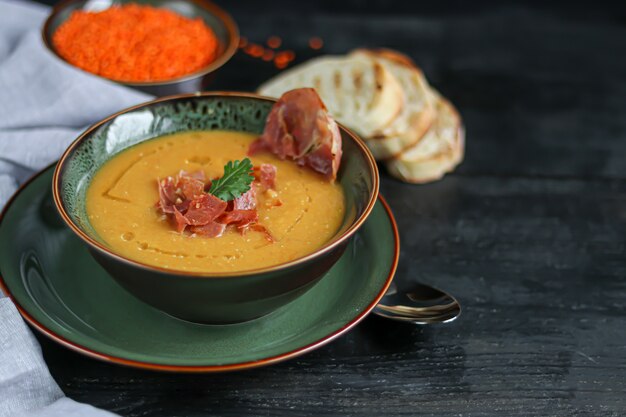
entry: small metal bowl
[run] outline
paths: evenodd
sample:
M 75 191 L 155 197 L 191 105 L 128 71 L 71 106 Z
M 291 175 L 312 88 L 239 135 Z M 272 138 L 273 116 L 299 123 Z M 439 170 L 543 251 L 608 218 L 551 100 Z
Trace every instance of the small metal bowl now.
M 214 32 L 219 41 L 218 52 L 218 57 L 208 65 L 200 70 L 177 78 L 161 81 L 135 82 L 125 82 L 101 77 L 118 84 L 134 88 L 152 95 L 161 96 L 201 91 L 210 83 L 218 69 L 224 65 L 236 52 L 239 41 L 239 32 L 236 24 L 230 15 L 216 5 L 206 0 L 64 0 L 56 5 L 45 22 L 42 31 L 43 42 L 50 51 L 60 59 L 67 63 L 65 59 L 58 54 L 52 42 L 52 36 L 61 24 L 76 10 L 100 11 L 112 6 L 128 3 L 136 3 L 166 8 L 186 17 L 192 18 L 201 17 L 204 21 Z

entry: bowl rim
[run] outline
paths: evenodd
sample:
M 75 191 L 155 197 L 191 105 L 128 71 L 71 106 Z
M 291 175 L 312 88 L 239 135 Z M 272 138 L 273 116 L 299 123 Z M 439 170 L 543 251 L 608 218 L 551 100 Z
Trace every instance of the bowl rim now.
M 329 253 L 349 240 L 367 219 L 372 211 L 379 195 L 380 178 L 375 159 L 366 145 L 353 131 L 338 123 L 339 128 L 355 143 L 365 157 L 372 180 L 372 188 L 365 208 L 359 217 L 345 230 L 328 242 L 313 252 L 290 261 L 267 267 L 238 271 L 215 273 L 192 271 L 185 271 L 152 265 L 134 260 L 121 255 L 91 237 L 78 226 L 67 212 L 63 203 L 61 189 L 62 171 L 73 152 L 90 134 L 106 123 L 123 114 L 139 109 L 149 107 L 155 104 L 182 99 L 190 99 L 202 97 L 225 97 L 248 98 L 275 103 L 277 99 L 252 93 L 221 91 L 212 91 L 168 96 L 160 98 L 123 109 L 90 126 L 73 141 L 63 153 L 56 165 L 52 180 L 52 187 L 53 199 L 58 212 L 63 220 L 75 234 L 91 247 L 101 253 L 129 266 L 145 269 L 156 273 L 199 278 L 216 279 L 230 277 L 248 277 L 266 273 L 283 271 L 310 261 Z
M 83 72 L 117 84 L 134 87 L 162 86 L 180 83 L 201 77 L 213 72 L 221 67 L 228 62 L 237 51 L 240 39 L 239 29 L 236 23 L 229 13 L 214 3 L 208 0 L 181 0 L 191 3 L 193 3 L 208 11 L 220 20 L 224 24 L 229 35 L 230 39 L 223 52 L 214 60 L 204 67 L 195 72 L 170 79 L 157 81 L 128 81 L 111 79 L 98 74 L 91 73 L 71 63 L 62 57 L 56 50 L 51 39 L 48 35 L 52 22 L 57 15 L 68 7 L 76 3 L 84 2 L 86 0 L 62 0 L 54 6 L 46 19 L 41 29 L 41 34 L 44 45 L 52 54 L 66 64 Z

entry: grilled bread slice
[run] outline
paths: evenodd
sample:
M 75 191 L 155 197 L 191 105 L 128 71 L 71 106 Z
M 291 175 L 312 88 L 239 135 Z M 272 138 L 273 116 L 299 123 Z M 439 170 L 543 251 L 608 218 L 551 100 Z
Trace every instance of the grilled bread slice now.
M 446 173 L 450 172 L 462 161 L 464 152 L 464 131 L 459 114 L 450 102 L 432 92 L 438 96 L 436 104 L 437 117 L 433 125 L 419 142 L 396 157 L 387 161 L 386 166 L 390 174 L 403 181 L 414 183 L 424 183 L 438 180 Z
M 364 137 L 371 137 L 382 131 L 394 121 L 404 107 L 404 95 L 401 85 L 387 68 L 380 63 L 364 56 L 321 56 L 284 72 L 260 86 L 258 90 L 259 94 L 278 98 L 285 92 L 295 88 L 306 87 L 315 88 L 334 118 L 349 127 Z
M 404 150 L 413 146 L 422 139 L 435 119 L 435 105 L 436 97 L 430 92 L 430 88 L 421 70 L 406 56 L 395 51 L 384 49 L 357 49 L 348 56 L 359 56 L 372 59 L 384 66 L 399 82 L 405 94 L 406 102 L 398 117 L 390 124 L 370 137 L 365 138 L 370 149 L 377 159 L 388 159 L 397 156 Z

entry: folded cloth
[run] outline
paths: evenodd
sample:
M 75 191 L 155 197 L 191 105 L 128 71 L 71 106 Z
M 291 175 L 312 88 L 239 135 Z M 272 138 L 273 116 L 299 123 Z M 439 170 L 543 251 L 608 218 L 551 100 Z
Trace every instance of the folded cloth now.
M 15 417 L 86 417 L 114 417 L 118 415 L 105 411 L 101 410 L 86 404 L 78 403 L 66 397 L 62 397 L 53 403 L 41 409 L 31 412 L 17 413 Z
M 14 416 L 19 412 L 42 408 L 62 397 L 63 394 L 50 375 L 43 360 L 39 346 L 35 338 L 24 323 L 12 302 L 7 298 L 1 298 L 0 304 L 0 415 Z
M 65 397 L 58 386 L 49 373 L 42 356 L 40 348 L 35 338 L 21 318 L 17 310 L 11 301 L 6 297 L 0 299 L 0 416 L 59 417 L 99 417 L 114 416 L 114 414 L 100 410 L 85 404 L 81 404 Z
M 39 31 L 49 8 L 33 3 L 11 0 L 0 0 L 0 210 L 20 184 L 37 171 L 57 159 L 70 142 L 87 126 L 123 108 L 148 100 L 152 97 L 80 71 L 61 61 L 44 47 Z M 67 399 L 49 373 L 36 340 L 21 318 L 13 303 L 0 292 L 0 417 L 30 416 L 34 417 L 69 416 L 96 417 L 113 416 L 113 414 Z

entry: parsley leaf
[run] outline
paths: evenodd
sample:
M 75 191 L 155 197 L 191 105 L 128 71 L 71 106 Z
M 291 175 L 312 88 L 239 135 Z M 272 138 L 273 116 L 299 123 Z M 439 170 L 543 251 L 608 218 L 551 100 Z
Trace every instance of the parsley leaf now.
M 254 179 L 252 172 L 253 167 L 250 159 L 246 158 L 242 160 L 229 161 L 224 167 L 224 175 L 220 178 L 212 182 L 209 193 L 225 201 L 229 201 L 239 197 L 250 189 L 251 184 Z

